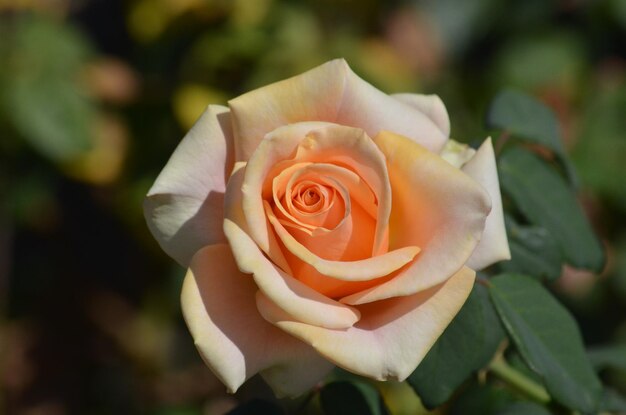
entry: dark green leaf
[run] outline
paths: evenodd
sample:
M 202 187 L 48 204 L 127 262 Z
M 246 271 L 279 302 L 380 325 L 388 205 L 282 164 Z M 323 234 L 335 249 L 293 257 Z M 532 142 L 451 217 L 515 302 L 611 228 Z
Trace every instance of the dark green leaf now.
M 541 102 L 531 96 L 516 90 L 504 90 L 497 95 L 490 105 L 487 114 L 487 124 L 488 128 L 504 130 L 519 138 L 542 145 L 552 150 L 563 165 L 571 181 L 576 184 L 575 172 L 564 150 L 560 137 L 558 121 L 552 110 Z
M 378 392 L 373 386 L 364 382 L 356 381 L 337 381 L 328 384 L 320 391 L 320 401 L 325 415 L 383 415 L 382 406 L 382 401 Z
M 479 297 L 483 314 L 484 328 L 484 333 L 481 356 L 476 361 L 477 365 L 476 369 L 482 368 L 492 360 L 498 348 L 506 336 L 503 326 L 492 302 L 487 287 L 475 283 L 475 286 Z
M 490 104 L 487 114 L 487 127 L 495 129 L 502 129 L 522 138 L 536 142 L 549 148 L 558 154 L 563 154 L 563 148 L 560 139 L 559 129 L 557 120 L 552 110 L 536 99 L 519 91 L 513 90 L 504 90 L 497 95 Z
M 91 148 L 93 136 L 93 123 L 96 116 L 95 104 L 78 81 L 79 76 L 88 56 L 88 48 L 83 39 L 70 26 L 57 24 L 44 19 L 34 18 L 23 18 L 15 21 L 15 29 L 9 54 L 8 67 L 5 72 L 8 78 L 1 97 L 6 111 L 15 128 L 25 140 L 43 155 L 55 161 L 65 161 L 73 158 Z
M 517 272 L 540 278 L 545 278 L 549 280 L 555 280 L 561 275 L 562 257 L 559 246 L 555 240 L 546 229 L 534 226 L 522 226 L 515 223 L 512 218 L 506 216 L 507 233 L 509 237 L 509 244 L 511 252 L 511 260 L 507 261 L 503 261 L 500 265 L 503 271 L 508 272 Z
M 279 406 L 271 402 L 258 399 L 253 399 L 248 401 L 229 412 L 228 411 L 228 415 L 283 415 L 286 413 Z
M 592 364 L 597 370 L 609 367 L 626 371 L 626 345 L 622 344 L 612 345 L 600 347 L 595 347 L 588 350 L 587 354 Z
M 610 389 L 605 389 L 602 396 L 599 410 L 603 412 L 607 411 L 622 414 L 626 413 L 626 399 L 621 395 L 615 391 Z
M 460 393 L 459 397 L 452 402 L 450 410 L 450 415 L 489 415 L 494 414 L 510 405 L 516 399 L 512 392 L 508 389 L 492 385 L 488 383 L 483 385 L 474 384 L 465 389 Z
M 462 383 L 476 370 L 482 367 L 490 360 L 504 335 L 501 327 L 485 288 L 477 283 L 472 291 L 468 299 L 455 318 L 434 345 L 418 367 L 408 379 L 409 384 L 413 387 L 426 407 L 433 408 L 445 402 L 457 388 Z
M 602 391 L 602 387 L 585 354 L 582 340 L 577 324 L 566 309 L 538 282 L 529 277 L 512 274 L 502 274 L 491 280 L 490 293 L 496 308 L 506 328 L 520 353 L 530 367 L 542 377 L 548 390 L 555 400 L 570 408 L 589 413 L 595 412 Z
M 529 221 L 546 229 L 558 243 L 566 261 L 576 267 L 600 271 L 604 263 L 604 255 L 602 247 L 592 230 L 585 216 L 574 195 L 560 175 L 534 154 L 519 148 L 510 148 L 501 157 L 499 161 L 500 182 L 505 193 L 511 197 L 520 210 Z
M 531 402 L 517 402 L 510 405 L 503 409 L 496 412 L 496 415 L 550 415 L 551 413 L 544 407 L 538 404 Z
M 531 369 L 521 356 L 515 349 L 507 350 L 506 357 L 506 361 L 510 367 L 514 369 L 522 374 L 534 382 L 545 388 L 543 381 L 539 375 Z

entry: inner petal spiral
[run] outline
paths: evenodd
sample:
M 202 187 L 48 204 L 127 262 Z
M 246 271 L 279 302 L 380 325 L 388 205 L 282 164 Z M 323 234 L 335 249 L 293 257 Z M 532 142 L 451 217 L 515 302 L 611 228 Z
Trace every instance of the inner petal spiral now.
M 320 193 L 316 186 L 310 186 L 303 190 L 301 188 L 298 193 L 298 197 L 296 201 L 300 208 L 308 208 L 312 206 L 315 207 L 321 199 Z
M 317 233 L 330 231 L 336 228 L 344 221 L 351 211 L 349 189 L 346 189 L 342 183 L 343 176 L 351 173 L 340 167 L 322 163 L 300 163 L 280 173 L 273 181 L 273 210 L 280 222 L 287 227 L 298 229 L 310 235 Z

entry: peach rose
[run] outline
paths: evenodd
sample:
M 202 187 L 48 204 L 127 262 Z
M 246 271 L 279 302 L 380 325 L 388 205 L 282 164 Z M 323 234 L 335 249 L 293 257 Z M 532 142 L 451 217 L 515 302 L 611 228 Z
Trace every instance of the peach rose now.
M 297 395 L 314 385 L 336 365 L 354 373 L 380 380 L 404 380 L 416 367 L 459 310 L 472 289 L 476 270 L 509 256 L 492 143 L 488 138 L 477 151 L 448 139 L 450 119 L 439 97 L 410 94 L 386 95 L 355 75 L 343 60 L 334 60 L 296 77 L 255 90 L 229 101 L 229 108 L 210 105 L 177 148 L 145 199 L 145 214 L 149 227 L 163 249 L 188 270 L 182 289 L 183 315 L 205 362 L 232 393 L 258 371 L 278 395 Z

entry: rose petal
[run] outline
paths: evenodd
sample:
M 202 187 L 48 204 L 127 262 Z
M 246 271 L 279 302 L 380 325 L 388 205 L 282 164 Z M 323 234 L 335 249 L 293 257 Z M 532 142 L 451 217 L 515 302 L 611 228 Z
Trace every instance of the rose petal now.
M 297 241 L 318 257 L 330 260 L 347 262 L 347 267 L 353 261 L 370 257 L 374 231 L 376 225 L 374 219 L 363 210 L 358 203 L 353 203 L 349 214 L 339 226 L 331 231 L 321 232 L 319 228 L 310 234 L 301 229 L 290 227 L 289 232 Z M 365 289 L 381 283 L 389 277 L 377 278 L 372 280 L 356 282 L 342 280 L 325 276 L 313 267 L 300 259 L 285 249 L 285 256 L 296 278 L 300 281 L 319 292 L 331 298 L 339 298 Z
M 335 226 L 324 226 L 327 224 L 319 224 L 311 229 L 301 226 L 293 226 L 292 222 L 281 220 L 277 213 L 280 223 L 290 229 L 290 234 L 299 242 L 312 252 L 325 259 L 347 261 L 352 261 L 371 257 L 376 225 L 375 219 L 376 207 L 371 189 L 354 173 L 348 169 L 333 165 L 321 163 L 315 163 L 293 175 L 290 182 L 299 177 L 310 178 L 331 187 L 336 195 L 332 208 L 342 207 L 342 216 L 339 221 L 333 220 L 330 224 L 337 222 Z M 363 204 L 370 205 L 373 216 L 363 208 Z M 305 215 L 296 215 L 307 219 Z
M 329 328 L 344 328 L 351 327 L 360 317 L 358 310 L 328 298 L 297 280 L 266 258 L 245 230 L 245 224 L 241 210 L 241 184 L 243 180 L 243 169 L 235 171 L 229 182 L 226 194 L 226 217 L 224 221 L 224 231 L 230 243 L 232 251 L 239 269 L 245 273 L 252 273 L 259 289 L 286 312 L 296 319 L 303 322 Z
M 280 240 L 291 253 L 304 262 L 310 265 L 323 275 L 346 281 L 368 281 L 385 276 L 397 270 L 413 260 L 420 250 L 418 246 L 407 246 L 390 251 L 384 254 L 359 260 L 345 261 L 328 260 L 320 257 L 312 252 L 289 233 L 276 217 L 270 207 L 266 205 L 266 214 Z
M 273 202 L 278 216 L 295 226 L 310 234 L 316 229 L 333 229 L 345 216 L 345 203 L 342 197 L 335 197 L 337 192 L 323 189 L 333 189 L 336 183 L 343 180 L 353 185 L 352 188 L 357 188 L 359 181 L 358 176 L 349 170 L 332 165 L 320 163 L 298 163 L 286 169 L 273 179 Z M 316 205 L 316 209 L 311 210 L 312 206 L 304 206 L 299 200 L 293 201 L 294 195 L 293 191 L 301 187 L 303 183 L 319 190 L 320 198 Z
M 448 113 L 442 100 L 436 95 L 428 95 L 405 93 L 400 93 L 398 94 L 392 94 L 391 96 L 408 105 L 417 109 L 429 117 L 430 120 L 437 125 L 441 132 L 447 137 L 450 135 L 450 121 Z
M 237 138 L 236 147 L 236 156 L 238 161 L 247 161 L 263 139 L 266 134 L 281 126 L 304 121 L 326 121 L 364 129 L 372 137 L 382 130 L 392 130 L 411 138 L 433 151 L 438 152 L 444 144 L 447 137 L 431 119 L 419 111 L 380 91 L 354 74 L 343 58 L 329 62 L 295 77 L 266 86 L 250 92 L 229 101 L 229 105 L 233 113 L 233 126 Z
M 267 371 L 265 377 L 280 394 L 297 395 L 311 387 L 328 373 L 332 366 L 307 345 L 267 323 L 257 312 L 254 298 L 257 288 L 251 278 L 239 272 L 227 245 L 211 245 L 200 250 L 194 257 L 184 282 L 181 297 L 183 314 L 201 356 L 214 373 L 227 387 L 231 393 L 235 392 L 243 382 L 259 371 Z
M 460 143 L 450 138 L 440 153 L 440 157 L 442 158 L 455 167 L 460 168 L 468 161 L 473 157 L 476 151 L 468 145 L 463 143 Z
M 257 293 L 257 307 L 266 320 L 314 347 L 318 352 L 337 365 L 354 373 L 380 380 L 403 380 L 410 375 L 457 313 L 467 298 L 472 288 L 475 272 L 465 267 L 441 284 L 415 294 L 360 306 L 362 318 L 355 326 L 344 330 L 331 330 L 301 323 L 293 320 L 261 293 Z
M 361 304 L 398 296 L 409 295 L 441 283 L 455 273 L 465 264 L 481 237 L 490 208 L 490 197 L 479 184 L 435 154 L 409 139 L 389 132 L 383 132 L 374 139 L 386 156 L 393 193 L 393 207 L 390 223 L 389 239 L 390 248 L 415 245 L 422 249 L 416 260 L 392 279 L 380 285 L 342 299 L 346 304 Z
M 203 246 L 225 241 L 222 229 L 223 203 L 226 180 L 233 165 L 233 142 L 228 108 L 210 105 L 183 139 L 158 177 L 144 201 L 144 214 L 149 228 L 164 251 L 182 265 L 186 267 L 194 253 Z
M 373 142 L 362 130 L 328 123 L 299 123 L 279 128 L 269 134 L 259 145 L 247 165 L 243 188 L 243 209 L 251 236 L 264 251 L 268 253 L 271 231 L 268 227 L 263 205 L 263 194 L 268 194 L 267 185 L 264 189 L 264 182 L 275 177 L 292 163 L 315 162 L 334 164 L 350 167 L 367 183 L 374 193 L 378 202 L 377 225 L 372 253 L 375 255 L 387 251 L 385 246 L 388 220 L 391 209 L 391 192 L 384 157 Z
M 492 209 L 487 219 L 484 231 L 480 241 L 466 264 L 473 269 L 480 270 L 496 262 L 511 258 L 504 221 L 502 204 L 496 162 L 491 138 L 487 138 L 470 161 L 462 167 L 462 171 L 471 177 L 485 188 L 491 197 Z

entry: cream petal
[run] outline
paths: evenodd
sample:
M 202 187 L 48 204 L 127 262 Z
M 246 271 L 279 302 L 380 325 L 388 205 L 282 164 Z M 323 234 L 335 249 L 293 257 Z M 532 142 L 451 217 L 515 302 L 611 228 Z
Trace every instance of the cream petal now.
M 355 74 L 343 59 L 331 61 L 295 77 L 272 84 L 250 92 L 229 101 L 229 105 L 233 113 L 233 125 L 236 137 L 236 156 L 238 161 L 247 161 L 263 139 L 266 134 L 281 126 L 304 121 L 326 121 L 364 129 L 372 137 L 382 130 L 392 130 L 411 138 L 433 151 L 438 153 L 444 144 L 447 137 L 427 115 L 378 90 Z
M 439 155 L 442 158 L 455 167 L 460 168 L 468 161 L 473 157 L 476 151 L 468 145 L 463 143 L 460 143 L 452 139 L 449 139 Z
M 243 162 L 239 162 L 235 164 L 234 170 L 229 180 L 225 196 L 224 211 L 224 219 L 223 230 L 233 249 L 234 256 L 238 263 L 244 260 L 246 251 L 237 249 L 226 230 L 227 227 L 231 225 L 238 230 L 236 234 L 243 233 L 249 238 L 250 232 L 250 228 L 243 211 L 243 181 L 247 168 L 247 164 Z M 269 257 L 271 261 L 291 276 L 292 272 L 276 239 L 274 232 L 267 232 L 266 247 L 264 251 Z M 265 220 L 269 228 L 270 225 L 266 218 Z
M 317 292 L 294 278 L 278 266 L 275 261 L 268 260 L 249 236 L 245 229 L 245 220 L 241 211 L 241 185 L 243 174 L 243 168 L 234 173 L 229 182 L 226 194 L 226 217 L 224 221 L 224 231 L 230 243 L 232 251 L 240 271 L 252 274 L 260 290 L 294 318 L 303 322 L 329 328 L 344 328 L 352 326 L 359 319 L 360 315 L 356 309 L 331 299 Z
M 257 307 L 266 320 L 314 347 L 318 352 L 337 365 L 351 372 L 379 380 L 393 380 L 402 381 L 411 374 L 465 302 L 472 288 L 475 274 L 471 269 L 464 267 L 443 283 L 410 296 L 394 298 L 361 306 L 362 318 L 356 325 L 345 330 L 331 330 L 301 323 L 293 320 L 261 293 L 257 293 Z
M 149 191 L 144 202 L 144 214 L 149 228 L 164 251 L 182 265 L 186 267 L 194 253 L 203 246 L 225 241 L 222 228 L 224 192 L 227 178 L 233 165 L 234 153 L 229 110 L 225 107 L 210 105 L 183 139 L 175 151 Z
M 447 137 L 450 135 L 450 121 L 448 113 L 442 100 L 436 95 L 429 95 L 406 93 L 400 93 L 398 94 L 392 94 L 391 96 L 408 105 L 417 109 L 429 117 L 430 120 L 437 125 L 441 132 Z
M 483 236 L 466 264 L 473 269 L 480 270 L 496 262 L 511 258 L 503 215 L 503 211 L 498 176 L 494 151 L 491 138 L 487 138 L 472 158 L 460 169 L 484 187 L 490 195 L 492 203 L 492 210 L 487 218 Z
M 195 254 L 184 281 L 181 296 L 183 315 L 202 358 L 215 374 L 227 387 L 232 394 L 249 378 L 260 371 L 279 395 L 297 395 L 307 390 L 320 380 L 332 369 L 332 365 L 319 356 L 311 347 L 268 323 L 260 315 L 255 305 L 256 286 L 250 277 L 239 272 L 227 245 L 220 244 L 204 247 Z
M 421 252 L 412 263 L 392 279 L 380 285 L 346 297 L 340 300 L 348 304 L 360 304 L 399 296 L 410 295 L 443 282 L 461 268 L 466 262 L 480 239 L 490 207 L 490 197 L 479 184 L 435 154 L 409 139 L 389 132 L 383 132 L 374 139 L 386 156 L 393 196 L 393 208 L 390 220 L 389 237 L 390 249 L 413 245 L 421 247 Z

